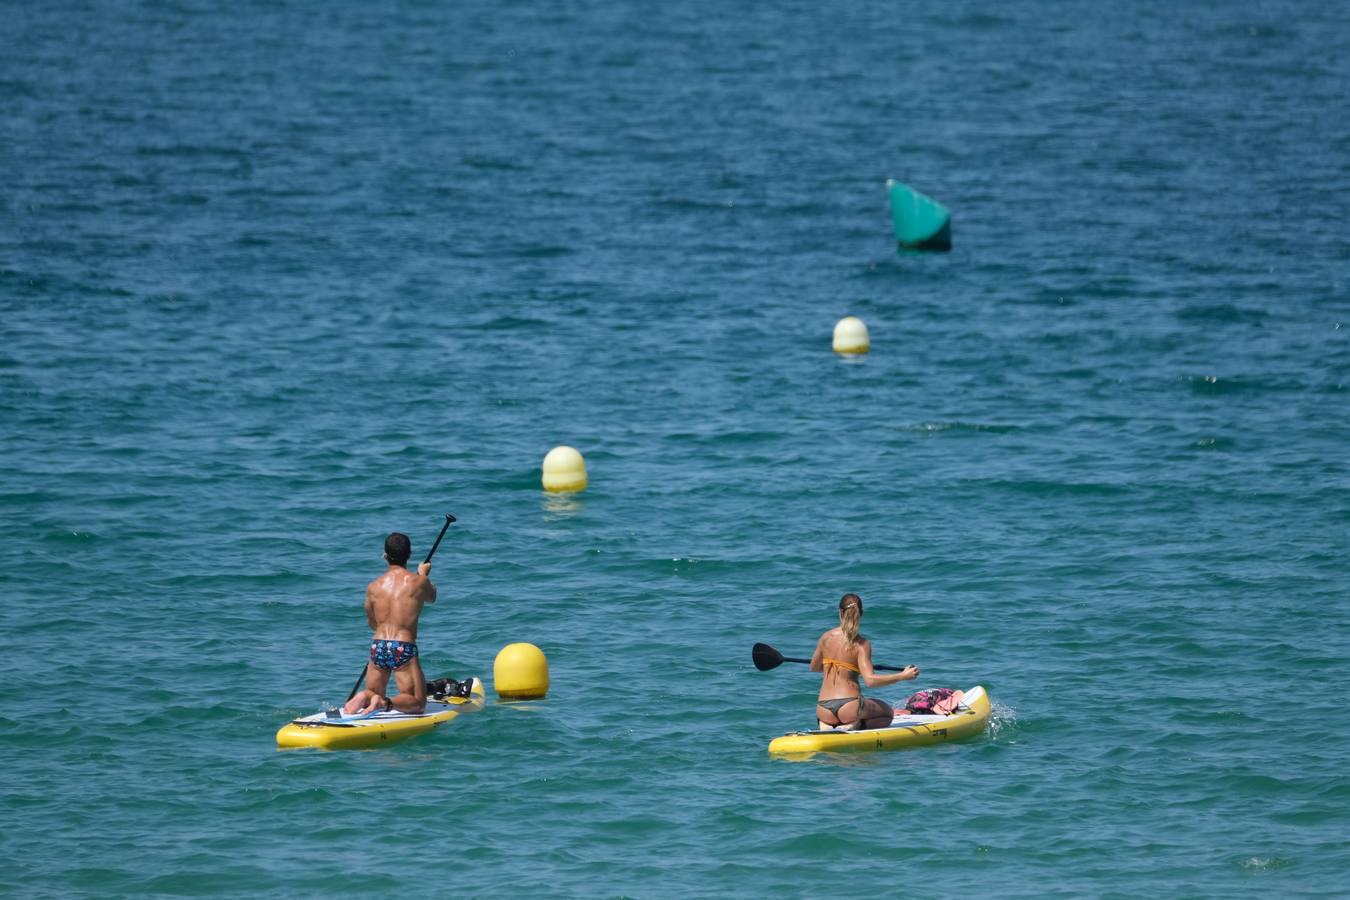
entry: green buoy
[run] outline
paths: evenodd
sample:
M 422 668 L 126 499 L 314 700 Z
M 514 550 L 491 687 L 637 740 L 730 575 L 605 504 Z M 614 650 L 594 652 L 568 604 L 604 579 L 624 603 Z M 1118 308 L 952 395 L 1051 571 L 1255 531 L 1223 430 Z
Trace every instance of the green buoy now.
M 913 250 L 947 251 L 951 249 L 950 214 L 946 208 L 934 200 L 902 183 L 888 179 L 886 183 L 889 195 L 895 234 L 901 248 Z

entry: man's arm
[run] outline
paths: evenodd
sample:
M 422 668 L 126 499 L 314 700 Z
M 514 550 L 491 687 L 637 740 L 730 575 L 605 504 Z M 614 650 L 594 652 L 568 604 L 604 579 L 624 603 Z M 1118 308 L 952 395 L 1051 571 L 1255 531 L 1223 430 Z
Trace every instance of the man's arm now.
M 423 603 L 434 603 L 436 599 L 437 593 L 436 588 L 429 578 L 429 574 L 431 567 L 431 562 L 423 562 L 418 565 L 418 575 L 422 577 L 421 592 L 421 599 Z
M 376 627 L 374 608 L 374 602 L 370 586 L 368 584 L 364 604 L 364 608 L 369 626 L 373 632 Z

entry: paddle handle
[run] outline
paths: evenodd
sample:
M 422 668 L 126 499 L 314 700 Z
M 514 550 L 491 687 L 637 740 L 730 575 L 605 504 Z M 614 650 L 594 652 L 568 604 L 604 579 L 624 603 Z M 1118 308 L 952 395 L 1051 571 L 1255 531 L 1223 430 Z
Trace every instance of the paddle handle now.
M 429 563 L 437 550 L 449 526 L 457 520 L 453 515 L 447 513 L 445 516 L 445 522 L 438 536 L 424 560 L 424 563 Z

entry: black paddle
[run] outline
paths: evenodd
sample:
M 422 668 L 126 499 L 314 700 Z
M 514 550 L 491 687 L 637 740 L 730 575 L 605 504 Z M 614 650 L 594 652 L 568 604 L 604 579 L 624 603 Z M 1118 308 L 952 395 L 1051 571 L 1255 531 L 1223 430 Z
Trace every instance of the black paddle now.
M 778 650 L 771 646 L 763 643 L 755 643 L 752 649 L 752 657 L 755 667 L 761 671 L 766 671 L 776 668 L 784 662 L 790 662 L 810 664 L 811 660 L 807 659 L 784 657 Z M 909 667 L 900 667 L 874 664 L 873 668 L 877 670 L 898 671 L 903 671 Z
M 424 562 L 429 563 L 437 549 L 450 525 L 457 520 L 452 514 L 445 514 L 445 522 L 436 540 L 424 560 Z M 360 689 L 368 670 L 368 665 L 363 667 L 357 680 L 347 699 L 349 702 Z

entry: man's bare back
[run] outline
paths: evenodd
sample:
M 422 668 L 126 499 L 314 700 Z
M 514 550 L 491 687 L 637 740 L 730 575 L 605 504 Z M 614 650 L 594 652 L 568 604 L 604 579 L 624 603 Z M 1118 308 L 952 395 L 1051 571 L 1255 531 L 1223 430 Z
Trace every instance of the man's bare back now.
M 400 565 L 391 564 L 385 573 L 367 585 L 365 608 L 373 639 L 380 639 L 416 642 L 419 617 L 424 603 L 435 603 L 436 589 L 429 579 L 430 563 L 420 563 L 416 575 Z

